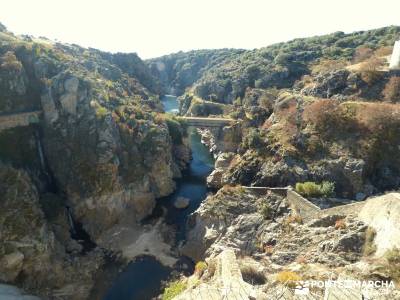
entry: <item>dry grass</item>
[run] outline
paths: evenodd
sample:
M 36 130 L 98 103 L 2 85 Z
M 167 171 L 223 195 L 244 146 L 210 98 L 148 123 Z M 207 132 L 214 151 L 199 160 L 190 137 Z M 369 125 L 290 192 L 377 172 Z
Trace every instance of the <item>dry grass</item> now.
M 228 194 L 243 194 L 247 191 L 246 190 L 243 186 L 237 185 L 231 185 L 227 184 L 222 187 L 221 192 Z
M 349 62 L 345 60 L 324 59 L 323 59 L 316 64 L 311 67 L 311 73 L 313 74 L 324 73 L 342 69 L 349 65 Z
M 374 51 L 370 48 L 366 46 L 361 46 L 357 48 L 354 54 L 354 55 L 353 59 L 354 63 L 359 63 L 371 58 L 374 54 Z
M 342 229 L 346 229 L 347 225 L 346 224 L 345 219 L 339 219 L 337 220 L 336 220 L 334 228 L 337 230 Z
M 279 273 L 278 273 L 276 277 L 276 280 L 280 283 L 288 286 L 293 288 L 296 286 L 297 282 L 302 280 L 301 276 L 294 272 L 290 271 L 283 271 Z
M 365 240 L 363 248 L 363 252 L 364 256 L 369 256 L 376 252 L 376 245 L 374 244 L 374 240 L 376 235 L 376 231 L 371 227 L 368 227 L 365 233 Z
M 293 225 L 297 224 L 301 224 L 303 223 L 303 219 L 298 215 L 288 215 L 283 221 L 283 228 L 284 232 L 288 233 L 292 232 L 293 228 Z
M 274 246 L 270 245 L 268 245 L 264 246 L 264 250 L 263 248 L 265 254 L 268 254 L 266 255 L 271 256 L 274 252 Z
M 196 263 L 195 268 L 195 274 L 200 277 L 202 276 L 205 271 L 206 269 L 207 271 L 207 263 L 204 262 L 204 261 L 200 261 Z
M 386 84 L 384 89 L 382 93 L 384 97 L 384 101 L 394 103 L 400 102 L 400 77 L 396 76 L 395 77 L 391 77 L 388 83 Z
M 240 268 L 242 275 L 244 281 L 249 283 L 253 285 L 261 285 L 266 283 L 266 278 L 263 272 L 260 271 L 255 268 L 255 267 L 247 265 L 243 265 L 245 266 L 241 266 Z
M 304 256 L 299 256 L 296 258 L 296 262 L 300 264 L 307 264 L 307 258 Z
M 389 250 L 385 253 L 384 257 L 387 261 L 387 265 L 385 267 L 384 265 L 384 270 L 389 277 L 393 280 L 398 283 L 400 282 L 400 249 L 394 248 L 396 249 Z
M 379 48 L 374 52 L 375 56 L 380 57 L 382 57 L 387 56 L 392 54 L 393 48 L 392 46 L 384 46 Z
M 359 71 L 361 72 L 361 76 L 362 80 L 366 82 L 369 85 L 371 85 L 382 78 L 382 73 L 378 71 L 384 66 L 385 62 L 385 60 L 381 58 L 375 57 L 371 57 L 360 65 Z

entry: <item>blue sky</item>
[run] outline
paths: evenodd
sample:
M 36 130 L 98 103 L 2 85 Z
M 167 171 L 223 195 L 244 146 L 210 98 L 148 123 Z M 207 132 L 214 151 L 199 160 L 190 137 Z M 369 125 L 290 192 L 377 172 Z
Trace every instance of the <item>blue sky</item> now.
M 79 44 L 113 52 L 136 52 L 143 58 L 149 58 L 183 50 L 210 48 L 257 48 L 299 37 L 305 37 L 339 31 L 351 32 L 391 25 L 400 25 L 400 0 L 302 0 L 153 0 L 115 0 L 111 1 L 93 0 L 1 0 L 0 21 L 12 31 L 19 34 L 23 33 L 46 37 L 64 42 Z

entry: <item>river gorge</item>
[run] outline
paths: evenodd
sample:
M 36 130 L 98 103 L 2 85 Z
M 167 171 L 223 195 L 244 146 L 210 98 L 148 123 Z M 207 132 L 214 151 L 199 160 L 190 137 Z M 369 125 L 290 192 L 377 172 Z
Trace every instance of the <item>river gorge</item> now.
M 201 143 L 201 137 L 195 128 L 188 128 L 187 136 L 188 144 L 191 150 L 191 154 L 192 158 L 188 167 L 183 173 L 182 178 L 178 179 L 175 191 L 169 196 L 158 199 L 157 203 L 152 215 L 142 222 L 146 224 L 154 224 L 162 218 L 166 225 L 171 227 L 175 233 L 175 237 L 168 242 L 178 256 L 178 246 L 184 243 L 186 223 L 189 215 L 197 209 L 210 191 L 206 185 L 206 177 L 210 174 L 214 167 L 214 160 L 206 146 Z M 167 281 L 178 274 L 183 273 L 189 276 L 193 271 L 193 262 L 187 257 L 179 257 L 174 266 L 165 266 L 154 257 L 147 255 L 141 255 L 122 269 L 122 271 L 116 274 L 119 270 L 117 265 L 112 261 L 106 265 L 104 273 L 109 273 L 101 277 L 100 281 L 96 284 L 94 289 L 99 289 L 101 292 L 97 290 L 93 293 L 93 299 L 104 293 L 103 300 L 117 300 L 150 299 L 157 296 L 162 292 L 163 282 Z M 165 112 L 175 114 L 179 111 L 179 103 L 176 97 L 169 95 L 161 99 Z M 174 204 L 178 197 L 182 197 L 190 199 L 188 207 L 181 209 L 176 208 Z M 103 291 L 103 285 L 110 287 L 107 291 Z M 103 281 L 109 281 L 111 276 L 112 284 Z
M 400 195 L 400 100 L 399 95 L 400 75 L 385 62 L 400 31 L 396 26 L 348 34 L 341 32 L 282 43 L 254 50 L 224 49 L 181 52 L 144 60 L 134 53 L 113 53 L 10 32 L 0 24 L 0 299 L 65 300 L 108 300 L 279 299 L 282 291 L 293 296 L 298 279 L 348 278 L 356 280 L 388 279 L 400 283 Z M 379 289 L 356 292 L 358 298 L 378 299 Z M 320 288 L 315 299 L 328 299 L 329 291 Z M 374 62 L 384 64 L 374 71 L 366 68 Z M 400 299 L 399 289 L 384 299 Z

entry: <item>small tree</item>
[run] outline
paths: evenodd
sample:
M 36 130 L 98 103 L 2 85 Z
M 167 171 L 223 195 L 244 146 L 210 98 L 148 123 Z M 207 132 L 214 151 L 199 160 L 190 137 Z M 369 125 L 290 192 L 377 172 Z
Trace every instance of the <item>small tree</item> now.
M 354 62 L 357 63 L 362 62 L 372 57 L 374 52 L 371 48 L 364 46 L 359 46 L 355 51 L 354 58 Z
M 381 72 L 378 70 L 384 65 L 384 61 L 381 59 L 376 57 L 372 57 L 370 58 L 364 62 L 362 64 L 360 68 L 361 74 L 362 79 L 369 85 L 373 85 L 376 81 L 380 79 L 382 76 Z
M 398 76 L 394 77 L 391 77 L 389 81 L 385 86 L 384 90 L 383 91 L 384 100 L 387 102 L 390 102 L 395 103 L 400 102 L 400 77 L 396 77 Z

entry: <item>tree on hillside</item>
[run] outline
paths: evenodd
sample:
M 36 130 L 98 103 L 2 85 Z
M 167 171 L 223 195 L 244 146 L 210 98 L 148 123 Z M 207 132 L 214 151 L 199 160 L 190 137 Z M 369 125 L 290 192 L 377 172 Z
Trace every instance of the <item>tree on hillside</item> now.
M 360 68 L 361 73 L 361 77 L 368 85 L 372 85 L 373 84 L 382 77 L 382 73 L 378 70 L 383 67 L 384 63 L 384 61 L 380 58 L 374 56 L 370 58 L 363 62 Z
M 372 57 L 374 53 L 374 51 L 370 48 L 366 46 L 361 46 L 357 48 L 354 55 L 354 62 L 357 63 L 362 62 Z
M 391 77 L 388 83 L 386 84 L 384 89 L 383 92 L 384 99 L 385 101 L 395 103 L 400 102 L 400 77 L 396 76 L 397 77 Z

